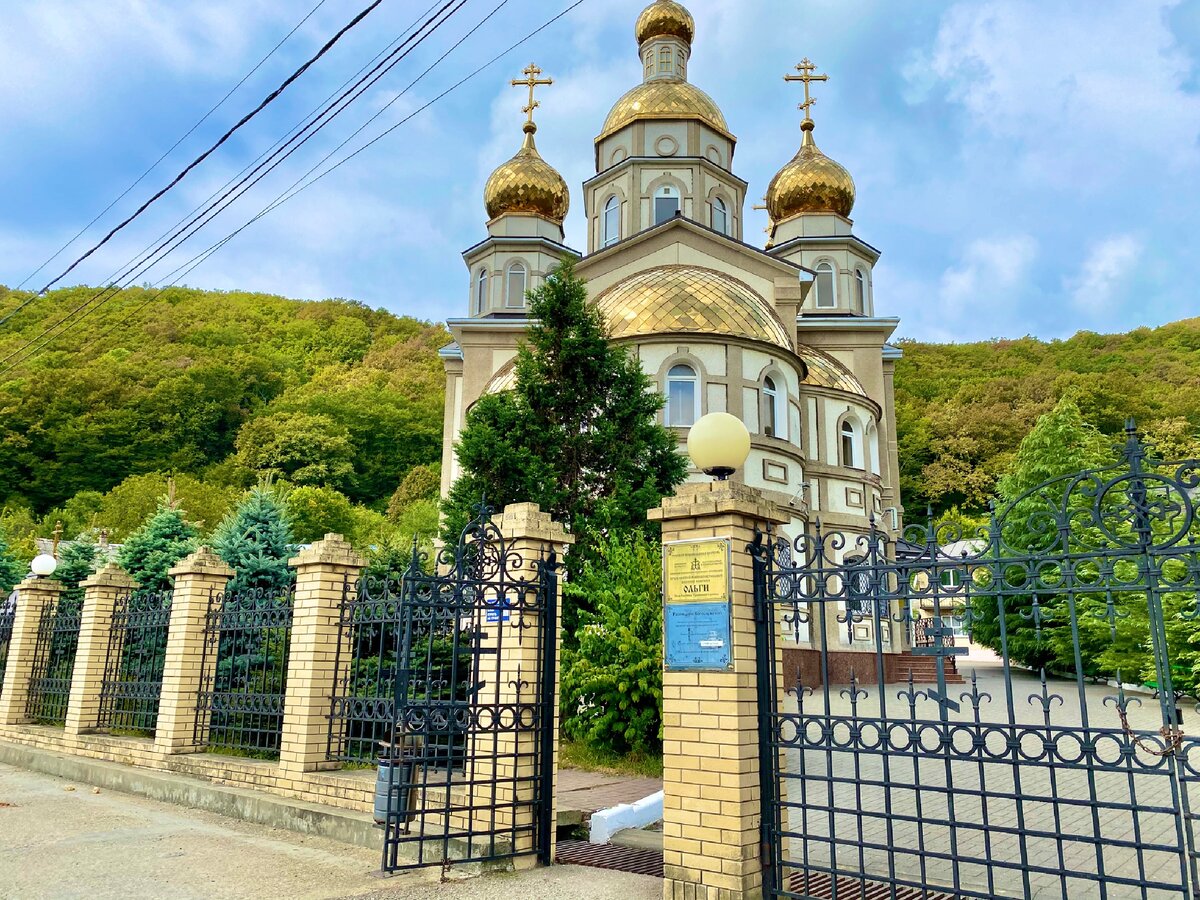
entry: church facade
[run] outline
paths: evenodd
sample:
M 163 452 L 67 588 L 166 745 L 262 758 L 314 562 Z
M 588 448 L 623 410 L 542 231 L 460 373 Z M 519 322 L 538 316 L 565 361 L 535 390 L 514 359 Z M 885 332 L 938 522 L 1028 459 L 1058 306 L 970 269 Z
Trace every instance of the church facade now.
M 771 226 L 765 246 L 753 246 L 743 233 L 748 184 L 735 173 L 736 138 L 717 103 L 687 78 L 697 24 L 676 0 L 655 0 L 640 16 L 635 27 L 644 80 L 615 102 L 593 145 L 596 175 L 583 185 L 581 199 L 588 226 L 586 249 L 565 246 L 563 224 L 571 204 L 569 186 L 536 149 L 533 89 L 546 81 L 533 65 L 525 73 L 530 96 L 523 148 L 493 174 L 486 185 L 487 237 L 463 254 L 469 275 L 467 316 L 447 322 L 455 341 L 441 352 L 447 376 L 443 494 L 460 474 L 453 450 L 471 407 L 484 394 L 513 387 L 513 359 L 527 327 L 526 297 L 565 256 L 572 256 L 615 341 L 629 348 L 666 397 L 662 423 L 677 433 L 682 451 L 691 424 L 708 412 L 728 412 L 743 420 L 752 436 L 752 456 L 735 478 L 760 490 L 794 518 L 788 531 L 795 536 L 816 517 L 829 530 L 866 531 L 873 520 L 893 534 L 902 524 L 893 388 L 894 365 L 901 352 L 887 343 L 899 320 L 877 315 L 872 272 L 881 253 L 854 233 L 855 184 L 850 174 L 815 145 L 810 86 L 826 79 L 806 59 L 789 78 L 806 90 L 800 150 L 771 181 L 765 198 Z M 903 638 L 898 628 L 883 639 L 899 649 Z M 846 634 L 829 637 L 847 645 Z

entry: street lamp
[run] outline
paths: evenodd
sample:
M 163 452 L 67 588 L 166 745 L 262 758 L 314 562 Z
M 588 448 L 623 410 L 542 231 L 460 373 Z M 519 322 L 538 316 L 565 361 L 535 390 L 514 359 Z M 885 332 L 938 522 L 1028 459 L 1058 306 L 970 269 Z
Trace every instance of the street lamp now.
M 736 417 L 727 413 L 711 413 L 699 419 L 690 430 L 687 442 L 688 454 L 698 469 L 720 481 L 727 481 L 733 473 L 745 464 L 751 450 L 751 438 L 746 426 Z
M 56 559 L 50 554 L 40 554 L 31 561 L 31 570 L 34 575 L 40 577 L 48 577 L 54 574 L 58 564 Z

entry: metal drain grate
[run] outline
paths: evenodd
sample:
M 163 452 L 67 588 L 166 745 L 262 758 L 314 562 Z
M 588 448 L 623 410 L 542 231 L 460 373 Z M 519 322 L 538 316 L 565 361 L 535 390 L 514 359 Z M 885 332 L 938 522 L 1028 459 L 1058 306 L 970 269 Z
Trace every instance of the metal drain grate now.
M 832 878 L 827 874 L 795 872 L 788 879 L 788 893 L 809 900 L 832 900 L 835 896 L 840 900 L 954 900 L 951 895 L 898 885 L 894 889 L 890 884 L 846 877 L 839 878 L 836 896 L 833 887 Z
M 659 877 L 663 877 L 663 856 L 661 852 L 610 845 L 593 844 L 583 841 L 560 841 L 557 845 L 556 861 L 560 863 Z

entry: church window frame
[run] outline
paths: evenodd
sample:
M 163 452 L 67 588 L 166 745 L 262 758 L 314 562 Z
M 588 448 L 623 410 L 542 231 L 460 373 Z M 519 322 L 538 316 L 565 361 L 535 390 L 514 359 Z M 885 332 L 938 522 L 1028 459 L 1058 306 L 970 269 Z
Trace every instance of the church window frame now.
M 860 267 L 855 269 L 855 311 L 860 314 L 866 314 L 868 308 L 869 286 L 868 277 L 864 269 Z
M 518 260 L 510 263 L 506 270 L 506 306 L 510 308 L 523 308 L 526 304 L 526 293 L 529 283 L 528 270 L 524 263 Z
M 881 466 L 878 429 L 874 419 L 867 426 L 865 448 L 864 446 L 866 467 L 869 472 L 877 476 L 881 474 Z
M 763 403 L 762 421 L 764 434 L 785 441 L 789 440 L 789 417 L 787 383 L 777 372 L 772 371 L 764 376 L 762 389 Z
M 725 236 L 730 236 L 730 221 L 729 208 L 725 201 L 720 197 L 714 197 L 711 206 L 711 221 L 712 229 Z
M 646 51 L 645 62 L 645 74 L 647 78 L 654 74 L 654 53 L 652 49 Z
M 666 183 L 655 190 L 653 201 L 653 213 L 654 227 L 669 221 L 682 211 L 682 192 L 676 187 Z
M 820 260 L 814 268 L 816 275 L 814 287 L 815 297 L 815 306 L 820 309 L 831 309 L 837 307 L 837 268 L 830 260 Z
M 621 239 L 621 201 L 619 195 L 613 194 L 605 204 L 602 216 L 602 240 L 601 247 L 606 248 L 619 243 Z
M 841 423 L 839 428 L 841 463 L 843 467 L 853 469 L 862 469 L 862 449 L 859 431 L 854 421 L 849 418 L 844 418 Z
M 658 56 L 658 74 L 668 74 L 672 72 L 674 67 L 674 55 L 670 46 L 664 46 L 659 49 Z
M 701 416 L 701 379 L 698 369 L 689 362 L 677 360 L 667 369 L 665 394 L 667 399 L 664 409 L 664 422 L 667 427 L 691 428 Z
M 475 294 L 475 311 L 476 315 L 482 315 L 487 307 L 489 279 L 488 271 L 485 267 L 480 269 L 476 277 Z

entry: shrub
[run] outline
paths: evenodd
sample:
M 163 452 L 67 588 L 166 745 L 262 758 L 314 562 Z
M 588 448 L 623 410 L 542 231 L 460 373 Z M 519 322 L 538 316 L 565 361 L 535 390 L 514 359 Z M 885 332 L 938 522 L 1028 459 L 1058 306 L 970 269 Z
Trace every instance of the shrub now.
M 575 599 L 582 611 L 572 648 L 564 649 L 562 678 L 563 726 L 566 736 L 602 750 L 619 753 L 661 753 L 662 656 L 661 549 L 659 543 L 638 530 L 609 536 L 598 541 L 594 558 L 586 562 L 576 582 L 566 584 L 565 593 Z

